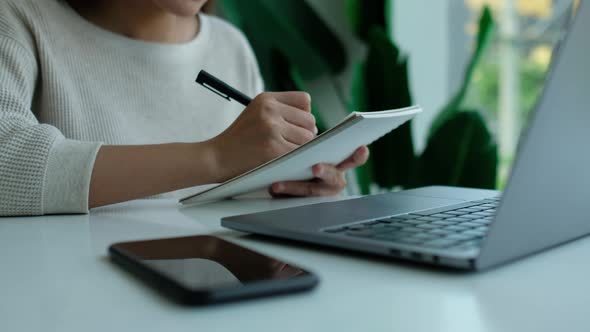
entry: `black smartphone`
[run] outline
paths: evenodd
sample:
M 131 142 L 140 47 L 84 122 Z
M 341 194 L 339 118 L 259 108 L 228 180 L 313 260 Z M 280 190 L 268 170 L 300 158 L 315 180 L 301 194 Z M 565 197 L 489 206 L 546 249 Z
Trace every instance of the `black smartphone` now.
M 309 290 L 316 286 L 319 280 L 315 275 L 303 269 L 256 252 L 217 237 L 209 236 L 192 236 L 119 243 L 109 246 L 109 254 L 112 261 L 146 282 L 178 303 L 190 305 L 201 305 Z

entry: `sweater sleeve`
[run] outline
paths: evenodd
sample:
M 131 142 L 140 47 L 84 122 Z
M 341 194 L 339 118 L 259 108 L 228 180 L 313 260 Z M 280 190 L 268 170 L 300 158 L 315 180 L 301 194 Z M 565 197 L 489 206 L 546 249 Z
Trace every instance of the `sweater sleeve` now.
M 38 73 L 37 61 L 31 51 L 12 38 L 0 35 L 0 216 L 19 215 L 34 215 L 64 213 L 87 213 L 90 179 L 96 155 L 101 143 L 76 141 L 65 138 L 56 127 L 39 123 L 31 109 Z

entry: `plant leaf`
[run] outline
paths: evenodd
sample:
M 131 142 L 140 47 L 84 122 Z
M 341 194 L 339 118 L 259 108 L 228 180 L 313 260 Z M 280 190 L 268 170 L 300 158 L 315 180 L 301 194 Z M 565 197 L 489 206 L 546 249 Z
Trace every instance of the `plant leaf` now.
M 351 102 L 349 106 L 349 112 L 360 111 L 366 111 L 369 107 L 367 99 L 368 98 L 366 89 L 367 87 L 365 79 L 365 65 L 362 61 L 353 66 L 352 76 L 351 95 Z
M 389 1 L 385 0 L 346 0 L 345 9 L 346 7 L 346 13 L 353 30 L 358 37 L 363 40 L 368 40 L 370 29 L 377 26 L 385 31 L 388 27 L 388 15 L 387 10 Z
M 266 64 L 271 61 L 271 50 L 280 50 L 294 66 L 298 68 L 303 79 L 313 79 L 327 72 L 334 74 L 341 72 L 346 65 L 347 61 L 345 49 L 342 43 L 310 5 L 300 0 L 251 0 L 247 1 L 239 0 L 220 0 L 220 8 L 225 17 L 239 26 L 249 39 L 253 47 L 268 85 L 272 86 L 273 80 L 268 78 L 272 75 L 269 64 Z
M 406 107 L 412 105 L 412 100 L 409 89 L 407 59 L 401 56 L 398 48 L 381 28 L 372 27 L 368 37 L 369 49 L 366 62 L 364 68 L 364 78 L 366 107 L 365 111 L 376 111 Z M 406 186 L 411 178 L 416 158 L 413 144 L 411 124 L 408 122 L 392 132 L 384 136 L 371 145 L 374 180 L 380 187 L 391 188 L 395 186 Z
M 483 10 L 479 22 L 479 28 L 476 42 L 476 46 L 465 72 L 462 84 L 458 91 L 449 102 L 436 117 L 430 129 L 430 136 L 457 111 L 461 109 L 462 104 L 468 89 L 472 80 L 473 74 L 483 55 L 489 43 L 492 38 L 495 27 L 491 10 L 487 5 Z
M 497 171 L 496 167 L 498 159 L 497 145 L 489 131 L 482 116 L 476 111 L 461 110 L 454 113 L 430 138 L 427 146 L 418 163 L 418 176 L 412 186 L 441 185 L 486 188 L 493 189 L 496 184 Z
M 349 106 L 349 112 L 360 111 L 364 111 L 368 109 L 367 93 L 366 89 L 367 87 L 365 79 L 365 64 L 361 62 L 355 65 L 353 69 L 351 95 L 351 102 Z M 363 165 L 355 169 L 358 184 L 362 195 L 367 195 L 371 193 L 371 185 L 374 181 L 373 164 L 372 160 L 373 158 L 373 153 L 372 151 L 369 160 Z

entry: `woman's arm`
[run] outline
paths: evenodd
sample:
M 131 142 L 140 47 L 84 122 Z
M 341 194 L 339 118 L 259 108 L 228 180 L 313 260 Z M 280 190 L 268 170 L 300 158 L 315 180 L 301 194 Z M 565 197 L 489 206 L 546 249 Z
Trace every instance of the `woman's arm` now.
M 261 93 L 244 111 L 232 125 L 218 136 L 205 142 L 131 146 L 103 146 L 99 151 L 95 161 L 90 183 L 89 204 L 91 208 L 203 184 L 222 182 L 289 151 L 313 139 L 317 131 L 314 118 L 310 113 L 310 98 L 308 94 L 300 92 Z
M 175 143 L 171 144 L 127 146 L 102 146 L 96 158 L 90 184 L 89 207 L 91 208 L 171 191 L 193 186 L 222 181 L 222 176 L 215 162 L 211 146 L 207 143 Z

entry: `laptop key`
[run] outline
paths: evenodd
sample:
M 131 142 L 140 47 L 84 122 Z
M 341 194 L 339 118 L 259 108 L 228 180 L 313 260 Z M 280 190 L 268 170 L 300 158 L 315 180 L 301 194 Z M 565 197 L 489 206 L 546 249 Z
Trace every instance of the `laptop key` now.
M 460 216 L 465 214 L 466 213 L 462 212 L 451 210 L 453 211 L 448 211 L 444 213 L 447 214 L 451 214 L 456 216 Z
M 419 233 L 424 232 L 424 230 L 419 228 L 413 227 L 405 227 L 407 228 L 403 228 L 401 231 L 413 233 Z
M 408 227 L 408 224 L 400 222 L 396 222 L 388 224 L 387 223 L 387 227 L 397 227 L 401 228 Z
M 421 218 L 417 218 L 416 220 L 423 221 L 430 221 L 428 222 L 434 221 L 441 220 L 441 218 L 431 217 L 419 217 Z
M 436 214 L 430 215 L 430 217 L 441 218 L 451 218 L 455 216 L 455 215 L 443 213 L 438 213 L 440 214 Z
M 475 213 L 473 214 L 468 214 L 459 216 L 460 218 L 471 219 L 471 220 L 476 219 L 482 218 L 482 216 L 476 215 Z
M 471 219 L 456 217 L 453 218 L 445 219 L 445 221 L 452 222 L 460 223 L 462 222 L 466 222 L 470 220 Z
M 427 229 L 433 229 L 440 228 L 440 226 L 429 224 L 423 224 L 415 226 L 418 228 Z
M 438 220 L 440 221 L 435 221 L 430 223 L 431 225 L 446 226 L 452 225 L 456 224 L 456 222 L 452 222 L 444 220 Z
M 428 221 L 424 221 L 415 219 L 407 219 L 402 221 L 402 223 L 408 224 L 412 224 L 416 225 L 425 223 Z

